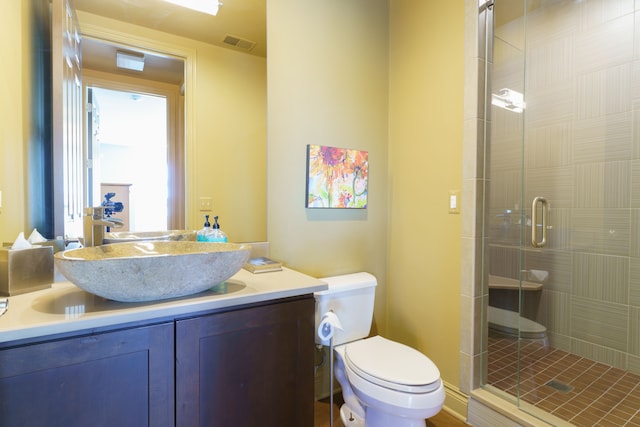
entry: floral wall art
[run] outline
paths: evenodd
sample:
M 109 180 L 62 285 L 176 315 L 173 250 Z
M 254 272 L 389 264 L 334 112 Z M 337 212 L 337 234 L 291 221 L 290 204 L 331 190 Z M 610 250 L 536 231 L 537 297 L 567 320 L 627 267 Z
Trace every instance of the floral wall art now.
M 367 208 L 368 184 L 368 151 L 332 147 L 320 145 L 307 145 L 307 179 L 306 208 Z

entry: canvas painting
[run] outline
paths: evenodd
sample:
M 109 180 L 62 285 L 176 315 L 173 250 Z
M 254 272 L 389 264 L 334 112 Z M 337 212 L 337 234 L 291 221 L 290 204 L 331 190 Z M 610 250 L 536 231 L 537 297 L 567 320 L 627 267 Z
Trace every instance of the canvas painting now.
M 330 147 L 321 145 L 307 145 L 307 179 L 306 208 L 367 208 L 368 186 L 368 152 L 360 150 Z

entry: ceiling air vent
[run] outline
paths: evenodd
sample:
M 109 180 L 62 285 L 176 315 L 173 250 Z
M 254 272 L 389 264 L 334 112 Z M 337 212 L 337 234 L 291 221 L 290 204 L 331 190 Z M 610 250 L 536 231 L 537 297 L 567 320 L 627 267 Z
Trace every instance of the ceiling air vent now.
M 238 37 L 227 34 L 223 40 L 223 43 L 230 45 L 243 50 L 249 51 L 253 49 L 256 43 L 255 42 Z

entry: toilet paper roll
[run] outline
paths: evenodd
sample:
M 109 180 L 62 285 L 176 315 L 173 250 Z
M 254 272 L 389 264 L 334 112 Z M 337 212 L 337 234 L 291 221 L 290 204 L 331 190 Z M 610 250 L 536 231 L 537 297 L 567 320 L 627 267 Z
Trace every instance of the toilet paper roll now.
M 330 311 L 325 313 L 322 317 L 318 327 L 318 331 L 317 332 L 320 339 L 324 342 L 328 342 L 332 338 L 334 334 L 336 329 L 343 330 L 341 323 L 338 317 L 335 313 Z

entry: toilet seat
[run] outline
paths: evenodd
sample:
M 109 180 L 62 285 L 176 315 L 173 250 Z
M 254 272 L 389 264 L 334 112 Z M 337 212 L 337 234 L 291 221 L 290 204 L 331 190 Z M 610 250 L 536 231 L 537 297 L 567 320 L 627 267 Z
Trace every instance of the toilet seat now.
M 425 355 L 410 347 L 384 338 L 380 336 L 373 337 L 347 344 L 344 350 L 345 362 L 354 373 L 372 383 L 385 388 L 402 392 L 419 394 L 430 393 L 438 389 L 441 384 L 439 371 L 435 364 Z

